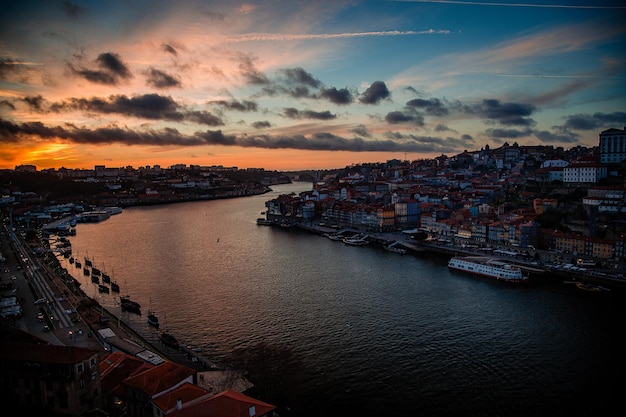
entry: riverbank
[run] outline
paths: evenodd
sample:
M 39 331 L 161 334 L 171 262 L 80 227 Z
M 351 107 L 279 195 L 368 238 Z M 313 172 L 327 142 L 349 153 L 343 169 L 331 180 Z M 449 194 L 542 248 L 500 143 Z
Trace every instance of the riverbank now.
M 403 248 L 409 253 L 418 256 L 429 256 L 436 255 L 446 259 L 456 256 L 489 256 L 518 266 L 531 277 L 531 281 L 548 282 L 576 281 L 586 285 L 580 285 L 579 288 L 596 292 L 610 290 L 614 290 L 621 295 L 626 294 L 626 279 L 619 278 L 608 271 L 596 270 L 585 270 L 565 269 L 534 259 L 522 259 L 515 255 L 507 255 L 512 251 L 502 251 L 498 254 L 482 251 L 478 248 L 457 246 L 449 242 L 441 243 L 436 240 L 415 239 L 412 235 L 399 231 L 383 233 L 365 233 L 367 240 L 373 245 L 383 249 L 392 245 Z M 364 232 L 351 228 L 331 228 L 310 223 L 301 222 L 291 225 L 295 228 L 323 236 L 341 233 L 345 235 L 358 234 Z M 544 251 L 534 250 L 535 254 L 539 254 L 538 258 L 550 256 Z M 282 227 L 280 222 L 275 222 L 271 227 Z

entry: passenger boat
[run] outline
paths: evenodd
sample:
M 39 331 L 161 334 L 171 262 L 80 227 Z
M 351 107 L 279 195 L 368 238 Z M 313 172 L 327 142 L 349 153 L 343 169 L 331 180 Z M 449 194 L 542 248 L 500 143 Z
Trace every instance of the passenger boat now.
M 171 347 L 177 349 L 179 348 L 179 342 L 174 336 L 169 333 L 164 332 L 160 334 L 160 339 L 163 344 L 169 347 Z
M 94 275 L 92 275 L 91 278 L 91 280 L 93 283 L 100 284 L 100 281 L 98 276 Z
M 141 308 L 140 304 L 134 301 L 130 300 L 130 296 L 121 296 L 120 298 L 122 311 L 123 310 L 124 311 L 132 312 L 140 315 L 141 313 Z
M 274 224 L 274 222 L 268 219 L 262 218 L 257 218 L 256 222 L 258 226 L 259 225 L 265 225 L 270 226 Z
M 105 285 L 99 284 L 98 287 L 99 292 L 102 293 L 109 293 L 110 291 L 109 287 Z
M 111 282 L 111 289 L 113 292 L 118 293 L 120 292 L 120 288 L 118 284 L 114 282 Z
M 109 284 L 111 282 L 110 277 L 108 274 L 104 273 L 102 273 L 102 281 L 105 283 Z
M 89 276 L 90 274 L 90 270 L 86 267 L 84 268 L 83 269 L 83 273 L 85 276 Z
M 523 274 L 521 268 L 493 258 L 477 256 L 475 257 L 468 256 L 464 257 L 452 257 L 447 265 L 451 269 L 496 279 L 511 282 L 527 282 L 528 276 Z

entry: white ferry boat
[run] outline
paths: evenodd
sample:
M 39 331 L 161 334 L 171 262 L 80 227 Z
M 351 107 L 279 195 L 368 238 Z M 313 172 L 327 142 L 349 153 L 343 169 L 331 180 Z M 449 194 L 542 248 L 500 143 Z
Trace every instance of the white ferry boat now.
M 465 257 L 454 257 L 449 260 L 448 267 L 452 269 L 470 273 L 500 280 L 512 282 L 524 282 L 528 280 L 528 276 L 523 274 L 520 267 L 495 259 L 487 257 L 476 257 L 469 256 Z

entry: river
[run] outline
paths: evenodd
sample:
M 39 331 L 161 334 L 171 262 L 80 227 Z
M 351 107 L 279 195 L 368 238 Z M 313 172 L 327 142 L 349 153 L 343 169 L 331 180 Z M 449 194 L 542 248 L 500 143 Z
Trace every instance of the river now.
M 545 414 L 576 416 L 595 415 L 616 402 L 621 394 L 614 380 L 623 376 L 625 360 L 619 340 L 626 323 L 624 303 L 604 295 L 541 284 L 517 286 L 449 271 L 443 258 L 423 253 L 400 255 L 372 247 L 355 247 L 301 231 L 255 225 L 266 201 L 281 194 L 311 189 L 311 183 L 276 185 L 269 194 L 242 198 L 129 208 L 101 223 L 77 225 L 77 234 L 71 237 L 74 258 L 87 258 L 118 282 L 122 292 L 141 304 L 144 311 L 155 310 L 163 327 L 185 342 L 203 348 L 203 355 L 218 362 L 228 360 L 231 352 L 261 343 L 288 348 L 300 364 L 301 381 L 292 397 L 292 416 L 333 415 L 523 416 Z M 112 311 L 121 312 L 116 294 L 99 294 L 89 278 L 73 272 L 87 293 Z M 146 319 L 126 312 L 120 314 L 138 331 L 156 340 L 156 331 L 147 325 Z

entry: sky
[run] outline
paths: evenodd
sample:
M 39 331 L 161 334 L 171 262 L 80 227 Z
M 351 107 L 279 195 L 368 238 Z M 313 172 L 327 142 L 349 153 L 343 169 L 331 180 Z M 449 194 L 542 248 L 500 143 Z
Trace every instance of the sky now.
M 292 0 L 228 1 L 161 0 L 89 1 L 20 0 L 0 2 L 0 169 L 10 169 L 26 164 L 44 168 L 68 168 L 168 166 L 176 164 L 283 170 L 335 169 L 362 163 L 421 159 L 513 144 L 562 147 L 597 146 L 600 131 L 626 127 L 626 7 L 621 0 L 429 1 Z

